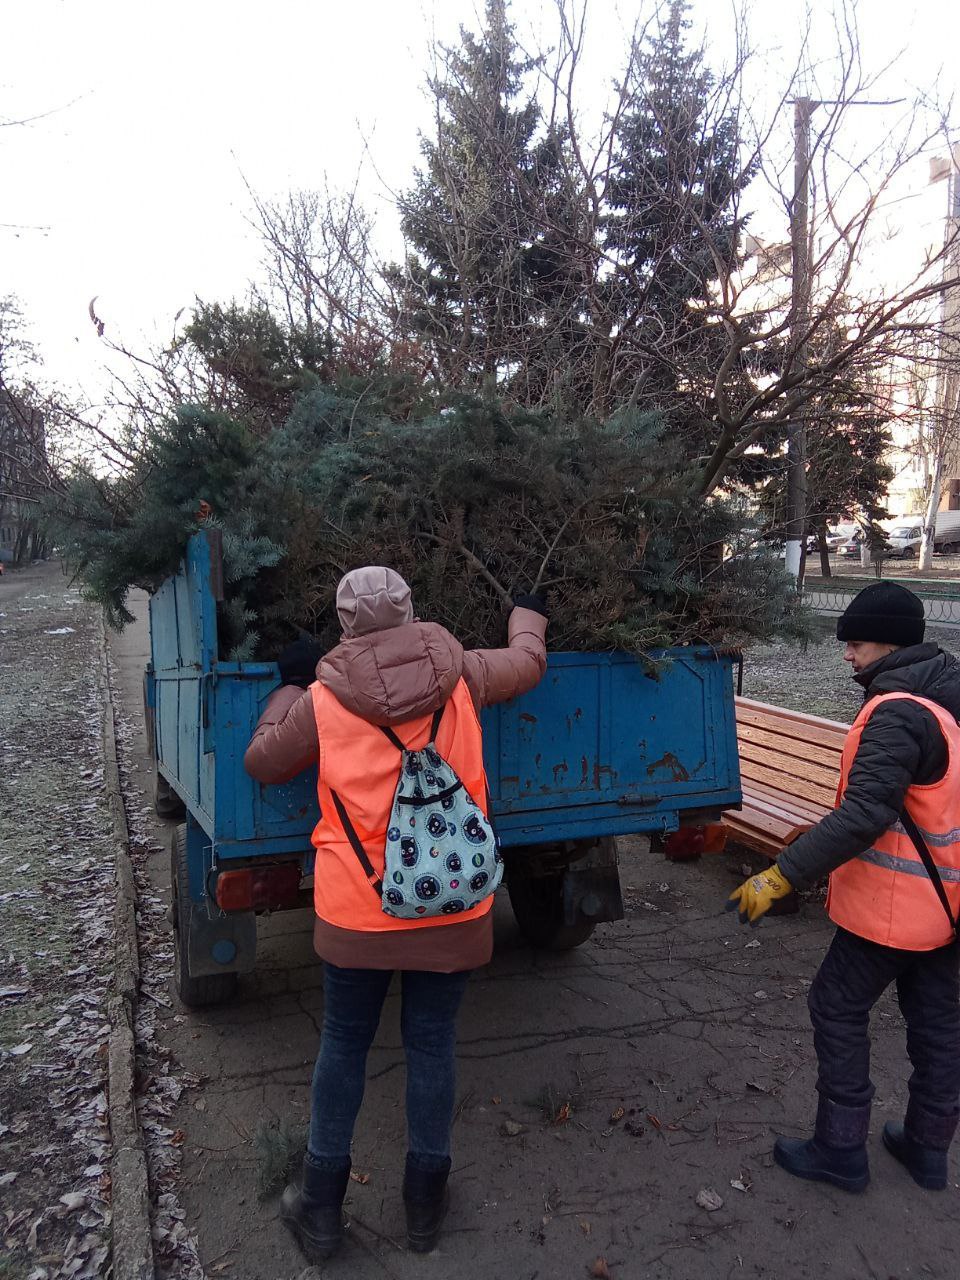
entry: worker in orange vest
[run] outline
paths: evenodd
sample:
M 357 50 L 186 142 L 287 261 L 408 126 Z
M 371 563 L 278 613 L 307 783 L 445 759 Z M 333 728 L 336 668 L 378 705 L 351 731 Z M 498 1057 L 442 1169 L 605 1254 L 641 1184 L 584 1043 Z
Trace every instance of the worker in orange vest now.
M 403 1187 L 409 1246 L 424 1253 L 435 1245 L 445 1211 L 454 1100 L 455 1023 L 470 971 L 488 963 L 492 949 L 492 888 L 502 871 L 486 819 L 487 795 L 478 712 L 482 706 L 512 698 L 537 685 L 545 669 L 546 609 L 539 595 L 518 596 L 508 622 L 507 648 L 466 651 L 444 627 L 415 619 L 409 585 L 390 568 L 371 566 L 349 572 L 335 594 L 343 641 L 322 658 L 299 641 L 278 661 L 284 685 L 272 694 L 245 754 L 245 769 L 261 783 L 280 783 L 316 765 L 321 816 L 315 830 L 315 949 L 324 962 L 324 1019 L 313 1081 L 311 1122 L 301 1185 L 285 1188 L 280 1213 L 311 1263 L 330 1257 L 340 1245 L 353 1130 L 364 1092 L 366 1059 L 394 970 L 401 973 L 401 1030 L 406 1060 L 408 1149 Z M 385 876 L 388 840 L 397 870 Z
M 827 911 L 838 930 L 808 994 L 817 1058 L 819 1103 L 813 1139 L 776 1139 L 775 1161 L 793 1175 L 861 1192 L 870 1181 L 866 1144 L 874 1089 L 869 1070 L 869 1016 L 880 995 L 894 982 L 907 1027 L 907 1050 L 913 1067 L 904 1122 L 885 1124 L 882 1143 L 922 1188 L 943 1189 L 947 1182 L 947 1155 L 960 1115 L 960 991 L 957 926 L 960 893 L 960 662 L 933 644 L 924 644 L 924 604 L 914 593 L 896 583 L 881 581 L 858 593 L 838 622 L 837 633 L 865 698 L 843 746 L 836 810 L 782 851 L 769 871 L 748 879 L 732 895 L 727 908 L 739 908 L 741 922 L 757 923 L 772 902 L 829 874 Z

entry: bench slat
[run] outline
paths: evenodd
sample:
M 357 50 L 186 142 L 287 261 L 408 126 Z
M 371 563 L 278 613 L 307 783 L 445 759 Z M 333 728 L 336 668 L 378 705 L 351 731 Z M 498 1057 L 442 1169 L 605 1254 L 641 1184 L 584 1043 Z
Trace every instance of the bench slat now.
M 779 841 L 782 845 L 788 843 L 803 831 L 808 830 L 813 824 L 784 818 L 751 807 L 745 807 L 736 817 L 741 824 Z
M 771 862 L 775 861 L 781 850 L 784 846 L 782 842 L 768 839 L 757 834 L 752 834 L 748 831 L 741 831 L 732 825 L 730 830 L 734 838 L 743 844 L 766 856 Z
M 795 794 L 806 800 L 822 806 L 826 809 L 833 806 L 834 791 L 803 779 L 796 779 L 788 794 Z M 762 782 L 783 793 L 783 773 L 749 760 L 745 760 L 740 762 L 742 776 Z
M 749 720 L 737 719 L 737 730 L 751 729 L 768 732 L 793 749 L 813 746 L 829 752 L 839 758 L 842 752 L 843 740 L 823 731 L 817 731 L 808 738 L 803 736 L 802 732 L 793 732 L 800 727 L 791 722 L 791 732 L 785 734 L 777 724 L 769 720 L 762 721 L 752 716 Z
M 782 806 L 787 812 L 796 813 L 815 822 L 832 810 L 833 806 L 810 801 L 785 792 L 779 788 L 774 788 L 753 779 L 742 779 L 742 794 L 752 802 L 755 800 Z
M 764 834 L 748 821 L 741 824 L 736 819 L 736 815 L 731 813 L 724 816 L 724 824 L 739 841 L 745 845 L 775 859 L 784 845 L 790 842 L 787 838 Z
M 749 742 L 739 742 L 741 767 L 746 760 L 771 768 L 783 776 L 782 790 L 790 794 L 796 790 L 794 779 L 812 783 L 823 788 L 830 794 L 835 794 L 838 774 L 837 767 L 828 767 L 805 760 L 795 756 L 786 756 L 781 752 Z
M 738 730 L 741 725 L 750 725 L 773 733 L 779 737 L 816 745 L 837 752 L 841 751 L 847 728 L 834 729 L 815 725 L 806 730 L 801 721 L 794 719 L 782 722 L 775 716 L 759 713 L 749 708 L 742 708 L 738 700 L 736 711 Z
M 774 797 L 744 788 L 743 810 L 749 809 L 767 813 L 781 820 L 796 823 L 802 821 L 813 825 L 825 816 L 826 810 L 803 807 L 795 803 L 793 797 L 785 796 Z
M 799 721 L 804 728 L 835 731 L 845 736 L 849 729 L 849 725 L 843 722 L 785 708 L 742 696 L 738 696 L 735 701 L 738 711 L 742 708 L 745 712 L 771 714 L 777 722 L 788 721 Z
M 785 754 L 820 764 L 835 771 L 838 770 L 841 751 L 839 744 L 836 748 L 815 745 L 796 738 L 785 738 L 780 734 L 747 724 L 738 724 L 737 731 L 738 744 L 742 747 L 744 742 L 773 748 Z

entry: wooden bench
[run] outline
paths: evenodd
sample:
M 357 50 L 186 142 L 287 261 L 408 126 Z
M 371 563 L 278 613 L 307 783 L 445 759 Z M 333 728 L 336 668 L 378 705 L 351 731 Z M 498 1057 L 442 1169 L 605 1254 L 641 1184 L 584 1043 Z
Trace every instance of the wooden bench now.
M 721 820 L 734 840 L 772 857 L 834 808 L 842 747 L 849 725 L 741 697 L 736 699 L 737 733 L 743 796 L 742 809 L 725 811 Z

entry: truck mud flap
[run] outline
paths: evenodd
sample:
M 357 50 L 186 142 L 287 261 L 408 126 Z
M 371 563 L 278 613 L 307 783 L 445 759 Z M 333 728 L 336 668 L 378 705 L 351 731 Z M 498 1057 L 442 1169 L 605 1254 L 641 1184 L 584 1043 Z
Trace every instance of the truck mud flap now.
M 250 972 L 255 968 L 257 929 L 254 912 L 222 913 L 211 916 L 207 907 L 193 903 L 190 914 L 187 944 L 189 973 L 197 977 L 208 976 L 225 972 Z
M 587 856 L 566 869 L 563 878 L 563 907 L 565 924 L 572 925 L 585 920 L 595 923 L 624 919 L 624 910 L 620 882 L 616 839 L 607 838 L 592 846 Z
M 254 912 L 223 912 L 205 892 L 197 892 L 203 880 L 209 848 L 205 845 L 206 836 L 188 813 L 187 821 L 174 830 L 171 845 L 172 914 L 180 953 L 181 985 L 214 976 L 252 971 L 255 966 L 257 929 Z

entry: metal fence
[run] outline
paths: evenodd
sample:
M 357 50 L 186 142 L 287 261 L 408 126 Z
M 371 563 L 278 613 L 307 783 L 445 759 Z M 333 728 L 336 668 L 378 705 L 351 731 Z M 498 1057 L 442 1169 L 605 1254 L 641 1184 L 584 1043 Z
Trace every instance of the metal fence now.
M 925 592 L 919 583 L 904 583 L 923 600 L 926 620 L 931 623 L 948 626 L 960 626 L 960 592 Z M 841 614 L 863 585 L 859 584 L 848 588 L 823 588 L 819 586 L 804 589 L 804 599 L 816 612 L 830 616 Z

